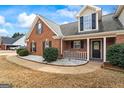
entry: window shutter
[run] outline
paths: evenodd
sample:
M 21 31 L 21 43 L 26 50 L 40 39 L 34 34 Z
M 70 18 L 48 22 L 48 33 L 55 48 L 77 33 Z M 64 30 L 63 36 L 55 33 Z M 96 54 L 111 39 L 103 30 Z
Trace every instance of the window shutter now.
M 32 41 L 30 44 L 30 50 L 32 53 Z
M 92 29 L 96 29 L 96 13 L 93 13 L 92 16 Z
M 83 17 L 84 16 L 80 17 L 80 31 L 83 31 Z
M 53 42 L 49 41 L 49 47 L 52 47 L 52 43 Z
M 73 41 L 71 41 L 71 48 L 73 48 Z
M 84 48 L 84 41 L 83 40 L 79 41 L 81 42 L 81 48 Z
M 36 53 L 36 42 L 34 42 L 35 49 L 34 50 Z
M 43 53 L 44 53 L 45 45 L 45 41 L 43 41 L 42 44 Z

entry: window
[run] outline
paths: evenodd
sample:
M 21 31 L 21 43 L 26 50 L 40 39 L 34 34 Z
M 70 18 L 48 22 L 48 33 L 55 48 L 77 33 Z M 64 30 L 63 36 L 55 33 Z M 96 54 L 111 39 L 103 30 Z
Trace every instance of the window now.
M 84 21 L 83 19 L 84 25 L 83 23 L 84 30 L 88 30 L 92 29 L 92 15 L 91 14 L 89 15 L 84 16 Z
M 80 31 L 89 31 L 93 29 L 96 29 L 96 13 L 92 13 L 94 14 L 90 14 L 85 16 L 80 17 Z
M 73 48 L 81 48 L 81 42 L 79 41 L 74 41 L 73 44 Z
M 83 31 L 83 17 L 84 16 L 80 17 L 80 31 Z
M 36 52 L 36 42 L 32 42 L 31 44 L 31 48 L 32 52 Z
M 49 41 L 45 41 L 45 48 L 49 48 Z
M 38 23 L 37 26 L 37 33 L 40 34 L 41 34 L 42 30 L 43 26 L 42 28 L 42 23 Z

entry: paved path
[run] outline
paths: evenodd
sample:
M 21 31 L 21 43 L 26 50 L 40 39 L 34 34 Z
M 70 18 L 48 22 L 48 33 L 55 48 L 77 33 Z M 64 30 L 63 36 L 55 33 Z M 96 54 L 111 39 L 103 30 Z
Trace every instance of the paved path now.
M 10 62 L 20 65 L 24 67 L 26 67 L 34 70 L 47 72 L 54 73 L 70 74 L 76 74 L 87 73 L 95 71 L 98 69 L 100 69 L 101 63 L 95 62 L 89 62 L 88 64 L 80 66 L 72 67 L 68 67 L 56 66 L 44 64 L 39 63 L 35 62 L 32 62 L 27 60 L 21 59 L 15 56 L 7 56 L 7 60 Z

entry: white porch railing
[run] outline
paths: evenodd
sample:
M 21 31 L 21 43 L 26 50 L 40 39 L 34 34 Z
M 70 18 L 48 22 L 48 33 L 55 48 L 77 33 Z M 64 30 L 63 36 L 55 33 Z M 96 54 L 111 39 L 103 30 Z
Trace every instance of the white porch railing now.
M 86 60 L 87 60 L 87 52 L 74 51 L 64 51 L 63 57 L 66 58 L 73 59 Z

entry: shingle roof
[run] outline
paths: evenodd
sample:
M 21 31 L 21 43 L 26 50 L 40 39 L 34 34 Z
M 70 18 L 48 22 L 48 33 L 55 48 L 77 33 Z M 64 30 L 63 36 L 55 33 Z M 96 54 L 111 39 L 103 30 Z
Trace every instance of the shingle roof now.
M 120 30 L 124 29 L 123 25 L 122 25 L 118 19 L 114 17 L 114 14 L 110 14 L 102 16 L 102 20 L 100 21 L 99 22 L 99 30 L 95 31 L 89 31 L 85 32 L 87 31 L 80 33 L 78 33 L 78 22 L 76 21 L 77 22 L 72 22 L 67 24 L 63 24 L 61 25 L 57 24 L 54 22 L 40 15 L 39 17 L 45 21 L 55 32 L 56 33 L 57 33 L 59 37 L 60 35 L 60 37 L 64 35 L 64 36 L 73 35 L 83 34 L 96 33 L 108 31 L 113 31 Z M 29 35 L 31 32 L 31 31 L 27 34 L 28 37 Z
M 60 25 L 61 30 L 63 34 L 63 35 L 67 36 L 68 35 L 73 35 L 82 34 L 95 33 L 109 31 L 114 31 L 124 29 L 122 25 L 118 19 L 113 17 L 114 14 L 107 14 L 109 15 L 105 15 L 102 17 L 102 21 L 99 21 L 99 30 L 97 31 L 90 31 L 79 33 L 78 32 L 78 22 L 74 22 L 66 24 Z
M 1 36 L 0 38 L 0 42 L 4 44 L 11 44 L 16 41 L 15 40 L 14 38 Z
M 63 35 L 60 28 L 60 25 L 55 23 L 55 22 L 52 21 L 40 15 L 40 16 L 52 29 L 60 36 L 62 36 Z

